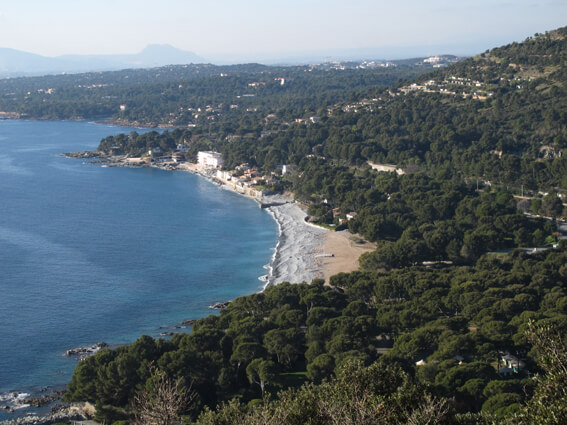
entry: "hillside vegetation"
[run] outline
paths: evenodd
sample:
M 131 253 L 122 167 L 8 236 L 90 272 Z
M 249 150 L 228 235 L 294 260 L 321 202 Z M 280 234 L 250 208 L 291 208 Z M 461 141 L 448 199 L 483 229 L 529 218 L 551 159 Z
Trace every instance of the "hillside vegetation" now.
M 209 104 L 212 110 L 191 111 L 192 121 L 176 121 L 184 128 L 158 133 L 121 135 L 102 140 L 100 150 L 119 149 L 132 156 L 158 145 L 171 152 L 178 143 L 188 144 L 191 154 L 202 147 L 221 151 L 229 170 L 245 162 L 269 173 L 282 164 L 295 164 L 297 172 L 282 177 L 281 187 L 292 191 L 321 223 L 338 225 L 335 213 L 357 212 L 347 228 L 377 242 L 377 250 L 362 257 L 360 271 L 333 276 L 328 287 L 318 280 L 296 284 L 284 283 L 233 301 L 219 314 L 196 321 L 191 334 L 178 334 L 170 340 L 154 340 L 145 336 L 129 346 L 104 350 L 78 364 L 65 398 L 96 402 L 99 418 L 109 422 L 132 419 L 138 413 L 163 409 L 157 391 L 165 388 L 176 401 L 174 419 L 199 424 L 265 423 L 282 424 L 561 424 L 567 422 L 567 360 L 564 340 L 567 327 L 567 253 L 564 241 L 557 241 L 556 219 L 563 215 L 562 195 L 567 188 L 567 108 L 566 27 L 489 51 L 451 66 L 404 81 L 399 73 L 257 68 L 258 74 L 243 73 L 226 77 L 211 75 L 182 83 L 172 76 L 168 81 L 130 87 L 134 102 L 121 117 L 128 121 L 163 123 L 168 105 L 178 106 L 178 91 L 191 87 L 187 96 L 201 96 L 199 103 Z M 376 172 L 370 164 L 394 164 L 404 174 Z M 286 74 L 297 88 L 289 91 L 274 79 Z M 249 94 L 234 109 L 228 96 Z M 373 79 L 397 76 L 387 89 Z M 41 116 L 42 107 L 35 97 L 29 99 Z M 26 105 L 14 95 L 14 107 Z M 220 101 L 224 112 L 214 112 Z

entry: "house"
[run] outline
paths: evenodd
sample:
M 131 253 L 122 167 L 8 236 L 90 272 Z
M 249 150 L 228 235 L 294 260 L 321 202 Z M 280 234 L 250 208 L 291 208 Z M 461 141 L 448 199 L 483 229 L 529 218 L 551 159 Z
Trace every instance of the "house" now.
M 278 165 L 278 168 L 282 169 L 281 170 L 282 175 L 285 175 L 292 172 L 296 170 L 298 168 L 294 165 L 289 165 L 283 164 L 282 166 Z
M 261 175 L 261 173 L 256 169 L 249 168 L 249 169 L 244 170 L 244 175 L 247 177 L 251 178 L 260 177 Z
M 276 181 L 279 181 L 272 176 L 270 177 L 264 178 L 266 186 L 272 186 L 278 182 Z
M 158 155 L 162 153 L 161 147 L 157 146 L 153 148 L 152 148 L 148 151 L 148 155 L 151 156 Z
M 508 367 L 513 369 L 514 371 L 518 371 L 524 368 L 525 367 L 525 363 L 517 358 L 517 357 L 512 355 L 508 353 L 507 353 L 503 355 L 502 354 L 501 360 L 502 364 Z
M 238 171 L 241 171 L 243 173 L 250 169 L 250 168 L 249 164 L 245 163 L 244 163 L 234 168 Z
M 232 179 L 232 175 L 230 171 L 224 171 L 218 170 L 216 175 L 218 179 L 225 181 L 229 181 Z
M 181 162 L 185 160 L 185 157 L 183 153 L 181 152 L 174 152 L 172 155 L 172 161 L 177 163 Z
M 351 213 L 347 213 L 346 216 L 347 220 L 349 220 L 349 221 L 355 218 L 356 216 L 357 218 L 357 213 L 355 212 L 349 212 Z
M 510 376 L 521 371 L 525 368 L 525 363 L 517 358 L 517 357 L 509 353 L 505 353 L 501 355 L 500 361 L 501 367 L 498 368 L 499 375 L 504 376 Z
M 424 63 L 429 63 L 433 64 L 438 63 L 442 60 L 441 59 L 439 56 L 433 56 L 435 57 L 430 57 L 423 60 Z
M 213 151 L 199 151 L 198 154 L 198 164 L 203 167 L 210 168 L 221 168 L 224 162 L 221 153 Z
M 389 164 L 376 164 L 369 161 L 368 162 L 368 163 L 373 170 L 380 172 L 394 172 L 399 175 L 402 175 L 406 172 L 402 169 L 397 167 L 397 165 Z
M 177 148 L 177 151 L 183 152 L 188 150 L 189 148 L 190 147 L 184 144 L 178 144 L 176 148 Z

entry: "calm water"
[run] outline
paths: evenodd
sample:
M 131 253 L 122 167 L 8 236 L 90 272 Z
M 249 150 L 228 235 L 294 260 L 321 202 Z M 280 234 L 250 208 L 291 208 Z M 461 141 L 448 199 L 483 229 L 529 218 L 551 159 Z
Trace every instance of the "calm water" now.
M 69 381 L 76 362 L 62 355 L 66 349 L 103 341 L 114 344 L 131 342 L 144 333 L 155 337 L 166 327 L 176 325 L 182 320 L 202 317 L 212 312 L 206 306 L 261 289 L 260 275 L 265 274 L 263 266 L 269 262 L 277 237 L 277 226 L 270 216 L 253 202 L 185 172 L 170 172 L 153 169 L 106 168 L 59 156 L 63 152 L 94 149 L 102 137 L 132 129 L 78 122 L 42 122 L 0 121 L 0 393 L 17 390 L 24 391 L 43 386 L 63 384 Z

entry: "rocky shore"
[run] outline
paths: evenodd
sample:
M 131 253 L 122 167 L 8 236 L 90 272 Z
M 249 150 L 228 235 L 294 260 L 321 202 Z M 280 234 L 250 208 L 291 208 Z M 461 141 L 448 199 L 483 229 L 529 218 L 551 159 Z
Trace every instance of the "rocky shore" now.
M 110 159 L 106 154 L 100 151 L 86 151 L 82 152 L 76 152 L 64 153 L 60 155 L 62 156 L 72 158 L 80 158 L 84 159 L 97 158 L 109 158 L 110 161 Z
M 79 347 L 67 350 L 65 353 L 65 356 L 72 357 L 77 357 L 82 360 L 87 357 L 95 354 L 103 348 L 108 347 L 108 344 L 104 342 L 100 342 L 91 346 L 85 347 Z
M 50 425 L 63 422 L 78 421 L 88 420 L 91 416 L 82 407 L 74 405 L 75 406 L 61 406 L 57 407 L 50 413 L 44 416 L 37 416 L 35 415 L 16 418 L 3 421 L 0 421 L 0 425 Z
M 61 402 L 64 390 L 54 389 L 50 387 L 46 387 L 32 397 L 28 393 L 13 392 L 0 395 L 0 409 L 9 413 L 24 412 L 26 408 L 33 407 L 35 414 L 28 413 L 23 416 L 18 416 L 14 418 L 0 421 L 0 425 L 47 425 L 64 422 L 85 420 L 90 418 L 94 413 L 94 408 L 88 403 L 65 403 Z

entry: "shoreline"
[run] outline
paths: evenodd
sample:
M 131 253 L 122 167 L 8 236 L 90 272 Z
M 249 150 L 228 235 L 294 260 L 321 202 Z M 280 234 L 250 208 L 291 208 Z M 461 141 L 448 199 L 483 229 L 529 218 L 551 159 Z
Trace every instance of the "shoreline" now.
M 283 282 L 296 283 L 310 283 L 315 279 L 324 279 L 328 285 L 330 276 L 334 274 L 358 269 L 358 257 L 361 252 L 348 249 L 351 244 L 349 232 L 334 232 L 305 221 L 307 214 L 290 195 L 270 195 L 254 196 L 234 189 L 216 176 L 216 169 L 203 169 L 190 163 L 182 166 L 167 164 L 134 164 L 126 162 L 122 158 L 100 157 L 94 152 L 90 153 L 62 154 L 64 156 L 81 159 L 91 159 L 90 163 L 110 167 L 114 166 L 135 168 L 150 167 L 168 170 L 177 170 L 191 172 L 217 185 L 220 190 L 228 190 L 247 197 L 256 202 L 260 208 L 266 209 L 278 226 L 278 237 L 269 264 L 264 267 L 268 270 L 268 275 L 261 279 L 264 283 L 262 291 L 269 287 Z M 31 409 L 34 413 L 27 410 L 22 397 L 31 395 L 23 392 L 14 391 L 4 394 L 14 396 L 14 404 L 5 399 L 3 405 L 13 405 L 8 417 L 0 418 L 0 425 L 17 424 L 38 424 L 47 423 L 54 418 L 63 419 L 72 412 L 64 409 L 54 416 L 52 411 L 46 415 L 43 411 L 37 415 L 35 407 Z M 61 401 L 56 398 L 52 401 L 57 403 Z M 75 409 L 71 414 L 77 414 Z M 38 396 L 34 391 L 34 397 Z
M 324 240 L 324 236 L 329 230 L 309 224 L 305 221 L 306 214 L 291 196 L 278 194 L 270 195 L 255 196 L 236 190 L 227 182 L 216 177 L 216 169 L 202 169 L 195 165 L 185 165 L 176 169 L 183 171 L 187 171 L 200 176 L 213 183 L 220 184 L 222 189 L 227 190 L 248 198 L 256 202 L 260 208 L 264 205 L 270 205 L 264 209 L 272 216 L 278 227 L 278 236 L 276 246 L 272 248 L 273 252 L 270 263 L 265 266 L 268 271 L 267 276 L 260 276 L 259 279 L 265 282 L 263 290 L 272 285 L 284 282 L 297 283 L 305 282 L 309 283 L 316 278 L 322 278 L 324 275 L 319 264 L 316 260 L 316 255 L 320 254 Z M 169 169 L 158 164 L 157 168 Z
M 255 201 L 261 207 L 266 204 L 266 209 L 278 226 L 278 236 L 276 246 L 272 248 L 273 252 L 270 262 L 265 267 L 268 271 L 267 275 L 259 276 L 259 280 L 265 282 L 263 290 L 269 286 L 284 282 L 297 283 L 305 282 L 310 284 L 313 279 L 324 279 L 328 285 L 331 276 L 341 272 L 349 272 L 358 270 L 358 258 L 364 253 L 375 249 L 377 245 L 365 241 L 360 237 L 346 231 L 336 232 L 306 222 L 307 213 L 295 202 L 292 196 L 279 194 L 255 196 L 237 189 L 227 181 L 217 177 L 217 169 L 204 169 L 193 163 L 140 163 L 138 159 L 126 159 L 122 157 L 100 156 L 95 152 L 64 154 L 68 157 L 99 160 L 93 162 L 108 166 L 129 167 L 133 168 L 148 167 L 171 171 L 179 170 L 193 173 L 225 189 Z
M 219 179 L 216 175 L 216 170 L 201 170 L 198 165 L 188 164 L 176 169 L 193 173 L 219 185 L 223 188 L 253 200 L 261 206 L 269 205 L 266 209 L 278 226 L 278 238 L 270 263 L 265 266 L 269 271 L 268 275 L 259 278 L 266 283 L 263 289 L 283 282 L 298 283 L 310 283 L 315 279 L 322 279 L 329 285 L 330 277 L 341 272 L 351 272 L 359 269 L 359 258 L 362 254 L 376 249 L 376 244 L 365 241 L 361 236 L 352 234 L 347 230 L 337 232 L 309 223 L 305 219 L 308 215 L 291 196 L 278 194 L 271 195 L 253 196 L 235 189 L 226 181 Z M 170 169 L 166 166 L 150 165 L 157 168 Z
M 328 230 L 307 224 L 303 219 L 308 215 L 295 203 L 286 203 L 286 204 L 268 207 L 267 209 L 278 225 L 279 231 L 278 241 L 272 258 L 271 271 L 266 287 L 284 282 L 297 283 L 305 282 L 310 283 L 314 279 L 323 277 L 323 273 L 317 261 L 317 255 L 321 253 L 324 240 Z

